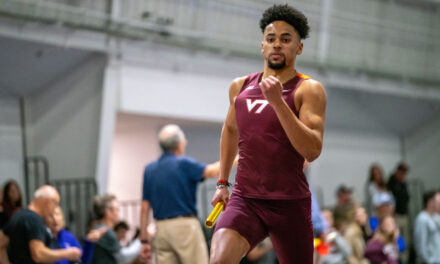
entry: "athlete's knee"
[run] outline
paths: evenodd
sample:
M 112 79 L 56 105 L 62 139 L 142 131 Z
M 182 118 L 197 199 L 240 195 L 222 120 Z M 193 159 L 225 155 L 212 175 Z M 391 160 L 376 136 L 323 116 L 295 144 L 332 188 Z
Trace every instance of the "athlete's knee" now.
M 214 250 L 211 255 L 210 262 L 208 263 L 213 264 L 231 264 L 231 258 L 225 254 L 221 254 L 220 252 L 215 252 Z
M 227 257 L 223 249 L 225 248 L 222 246 L 220 241 L 213 241 L 210 254 L 210 264 L 214 264 L 229 263 L 226 261 L 228 261 Z
M 233 230 L 229 229 L 221 229 L 214 233 L 211 248 L 211 253 L 210 264 L 234 264 L 239 263 L 241 259 L 244 255 L 249 249 L 249 244 L 246 239 L 237 232 Z
M 212 264 L 231 264 L 229 260 L 223 259 L 211 259 L 209 263 Z

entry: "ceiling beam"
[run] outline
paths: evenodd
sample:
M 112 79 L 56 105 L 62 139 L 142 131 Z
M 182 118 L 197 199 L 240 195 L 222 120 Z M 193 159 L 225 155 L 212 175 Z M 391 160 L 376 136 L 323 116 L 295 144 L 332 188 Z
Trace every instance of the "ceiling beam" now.
M 135 45 L 130 45 L 130 41 L 124 41 L 125 44 L 123 49 L 118 43 L 121 38 L 100 33 L 78 30 L 57 26 L 49 26 L 36 23 L 20 23 L 15 20 L 0 18 L 0 35 L 12 38 L 37 42 L 69 48 L 74 48 L 103 53 L 113 56 L 126 55 L 126 50 L 132 48 L 136 49 Z M 318 65 L 304 65 L 308 73 L 325 84 L 326 88 L 347 89 L 375 93 L 381 93 L 393 95 L 432 100 L 440 100 L 440 90 L 438 85 L 434 84 L 422 84 L 397 78 L 382 78 L 376 75 L 358 71 L 349 72 L 349 71 L 333 69 L 332 67 L 321 67 Z M 178 50 L 182 53 L 187 52 L 193 54 L 194 52 L 183 48 Z M 253 64 L 256 59 L 248 59 L 249 64 Z M 206 56 L 219 57 L 218 53 Z M 166 50 L 153 52 L 170 52 Z

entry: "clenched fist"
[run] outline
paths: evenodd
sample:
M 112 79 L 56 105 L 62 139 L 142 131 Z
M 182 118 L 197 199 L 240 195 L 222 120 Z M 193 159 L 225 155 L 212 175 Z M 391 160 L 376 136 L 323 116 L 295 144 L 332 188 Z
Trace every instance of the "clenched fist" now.
M 282 93 L 282 91 L 283 87 L 281 83 L 277 78 L 273 76 L 269 76 L 269 77 L 262 79 L 262 80 L 259 85 L 262 92 L 267 101 L 273 106 L 279 104 L 283 102 Z
M 223 202 L 225 206 L 225 208 L 228 202 L 230 197 L 228 188 L 227 187 L 225 188 L 221 188 L 217 189 L 211 201 L 212 206 L 214 206 L 219 202 Z

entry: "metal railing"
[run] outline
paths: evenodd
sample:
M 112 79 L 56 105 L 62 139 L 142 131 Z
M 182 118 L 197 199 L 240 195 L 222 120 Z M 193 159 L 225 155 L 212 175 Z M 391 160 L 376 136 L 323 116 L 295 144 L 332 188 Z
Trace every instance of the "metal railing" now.
M 425 191 L 425 187 L 422 181 L 418 179 L 410 179 L 407 183 L 408 192 L 410 196 L 408 221 L 409 221 L 408 225 L 409 233 L 408 249 L 410 259 L 410 263 L 416 259 L 416 254 L 414 242 L 414 226 L 415 220 L 417 216 L 423 209 L 423 195 Z
M 91 178 L 79 178 L 75 179 L 62 179 L 50 180 L 49 184 L 50 184 L 56 188 L 60 194 L 61 199 L 60 202 L 60 206 L 64 213 L 66 225 L 78 238 L 83 237 L 87 231 L 87 227 L 93 216 L 93 199 L 97 192 L 97 187 L 95 179 Z
M 78 237 L 83 237 L 86 232 L 87 226 L 92 217 L 92 206 L 93 198 L 97 193 L 97 185 L 94 178 L 59 179 L 50 179 L 49 170 L 49 163 L 46 157 L 40 156 L 32 156 L 26 158 L 27 174 L 25 178 L 25 182 L 27 197 L 29 197 L 29 201 L 32 200 L 33 194 L 36 189 L 42 185 L 49 184 L 56 188 L 60 195 L 60 206 L 64 212 L 66 226 Z
M 120 220 L 123 221 L 127 222 L 130 226 L 131 229 L 134 230 L 140 226 L 140 219 L 141 205 L 141 201 L 140 199 L 138 200 L 119 200 L 120 212 Z
M 418 179 L 409 179 L 407 183 L 408 191 L 410 195 L 410 202 L 409 207 L 411 214 L 415 217 L 418 213 L 424 209 L 423 206 L 423 195 L 426 189 L 422 181 Z
M 130 225 L 131 231 L 133 231 L 140 226 L 141 199 L 136 200 L 119 200 L 120 212 L 119 216 L 121 221 L 125 221 Z M 199 190 L 197 194 L 197 198 L 198 204 L 197 203 L 198 214 L 198 218 L 201 220 L 206 219 L 212 209 L 210 202 L 210 200 L 213 195 L 215 191 L 215 181 L 211 181 L 207 182 L 205 181 L 199 185 Z
M 49 183 L 49 164 L 47 158 L 40 156 L 30 156 L 25 158 L 26 164 L 25 187 L 26 195 L 28 202 L 32 200 L 33 194 L 36 189 L 42 185 Z
M 411 179 L 407 181 L 407 186 L 410 197 L 409 206 L 409 217 L 410 235 L 411 239 L 413 235 L 413 228 L 415 219 L 420 212 L 424 209 L 423 202 L 423 197 L 424 193 L 426 190 L 424 185 L 422 181 L 418 179 Z

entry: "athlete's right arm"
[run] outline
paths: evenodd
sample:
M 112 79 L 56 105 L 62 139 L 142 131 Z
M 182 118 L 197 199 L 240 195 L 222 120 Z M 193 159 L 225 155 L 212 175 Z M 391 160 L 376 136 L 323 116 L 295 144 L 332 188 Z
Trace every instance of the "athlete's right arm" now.
M 226 118 L 223 126 L 222 131 L 220 142 L 220 175 L 219 179 L 225 180 L 229 180 L 229 175 L 235 159 L 238 150 L 238 146 L 239 134 L 237 125 L 236 121 L 235 110 L 235 99 L 239 93 L 242 87 L 246 77 L 241 77 L 235 79 L 231 84 L 229 90 L 229 98 L 230 104 Z M 215 193 L 212 199 L 211 204 L 214 206 L 221 201 L 227 204 L 229 197 L 229 192 L 228 188 L 219 188 Z

